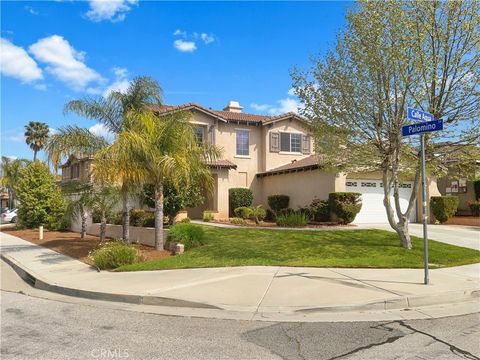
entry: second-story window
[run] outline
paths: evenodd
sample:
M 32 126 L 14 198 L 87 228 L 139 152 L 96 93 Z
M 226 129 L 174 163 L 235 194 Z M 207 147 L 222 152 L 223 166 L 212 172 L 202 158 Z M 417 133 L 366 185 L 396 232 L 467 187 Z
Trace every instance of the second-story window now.
M 204 128 L 200 126 L 198 126 L 194 128 L 194 133 L 198 143 L 200 144 L 204 143 Z
M 236 155 L 241 156 L 249 156 L 249 131 L 247 130 L 236 130 Z
M 280 151 L 285 152 L 298 152 L 298 153 L 302 151 L 301 146 L 301 134 L 295 133 L 281 132 L 280 135 Z
M 80 176 L 80 166 L 77 162 L 77 164 L 73 164 L 71 167 L 71 179 L 78 179 Z

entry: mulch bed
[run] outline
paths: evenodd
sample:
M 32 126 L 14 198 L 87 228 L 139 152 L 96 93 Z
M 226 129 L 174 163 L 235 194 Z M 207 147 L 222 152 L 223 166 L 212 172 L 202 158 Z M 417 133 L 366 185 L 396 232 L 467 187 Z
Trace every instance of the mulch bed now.
M 75 232 L 67 231 L 54 231 L 44 230 L 44 240 L 38 240 L 38 229 L 28 229 L 22 230 L 14 229 L 2 230 L 2 231 L 35 244 L 40 245 L 55 251 L 79 260 L 83 262 L 89 263 L 88 258 L 88 254 L 93 250 L 98 248 L 100 241 L 98 236 L 86 235 L 85 239 L 80 239 L 80 234 Z M 149 246 L 134 244 L 133 246 L 141 252 L 145 261 L 149 261 L 163 258 L 171 256 L 170 251 L 158 251 Z

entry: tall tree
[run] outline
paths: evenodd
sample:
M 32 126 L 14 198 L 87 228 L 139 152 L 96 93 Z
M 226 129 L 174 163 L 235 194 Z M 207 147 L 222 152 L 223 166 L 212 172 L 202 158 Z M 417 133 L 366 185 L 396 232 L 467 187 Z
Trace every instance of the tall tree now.
M 72 218 L 80 217 L 81 224 L 80 239 L 86 239 L 88 212 L 93 209 L 94 203 L 94 189 L 91 183 L 70 182 L 62 186 L 62 192 L 70 198 L 67 210 L 68 215 Z
M 29 161 L 25 159 L 12 159 L 8 157 L 2 156 L 1 163 L 1 173 L 0 184 L 6 188 L 8 192 L 9 196 L 9 207 L 11 208 L 15 207 L 16 194 L 15 190 L 15 186 L 18 182 L 20 178 L 20 174 L 21 170 L 25 168 L 29 163 Z
M 398 234 L 403 247 L 410 249 L 411 243 L 408 228 L 408 219 L 414 208 L 417 189 L 420 183 L 420 168 L 417 153 L 418 139 L 402 139 L 402 126 L 406 125 L 406 106 L 414 106 L 433 113 L 436 119 L 445 118 L 445 132 L 426 136 L 428 169 L 432 175 L 441 173 L 449 154 L 479 141 L 480 109 L 479 85 L 480 77 L 480 57 L 479 1 L 457 2 L 357 2 L 348 14 L 346 27 L 339 35 L 335 49 L 316 61 L 311 71 L 293 70 L 292 75 L 295 91 L 304 104 L 303 114 L 311 119 L 316 135 L 317 150 L 324 155 L 324 166 L 340 171 L 382 171 L 384 203 L 390 225 Z M 401 209 L 399 192 L 401 181 L 407 176 L 414 177 L 414 188 L 407 209 Z M 438 153 L 438 148 L 445 147 L 445 140 L 450 141 L 450 151 Z
M 37 153 L 44 147 L 48 139 L 49 135 L 49 128 L 47 124 L 41 122 L 37 122 L 31 121 L 25 127 L 25 137 L 27 145 L 34 151 L 34 155 L 33 160 L 35 161 L 37 157 Z
M 214 186 L 213 179 L 208 167 L 208 163 L 217 159 L 221 154 L 221 150 L 210 144 L 198 144 L 190 121 L 190 114 L 182 112 L 158 118 L 151 110 L 138 113 L 133 113 L 127 117 L 127 130 L 118 134 L 116 142 L 110 146 L 109 152 L 117 154 L 118 159 L 128 158 L 141 176 L 144 182 L 153 185 L 155 196 L 155 248 L 159 250 L 163 249 L 164 186 L 166 180 L 176 187 L 180 185 L 189 186 L 191 179 L 195 179 L 210 192 Z
M 87 118 L 96 120 L 105 126 L 108 131 L 115 135 L 126 129 L 125 126 L 125 119 L 130 112 L 142 110 L 152 105 L 161 105 L 162 95 L 162 91 L 158 83 L 153 79 L 149 77 L 138 77 L 133 80 L 128 88 L 125 92 L 115 91 L 110 92 L 107 97 L 97 97 L 71 101 L 65 105 L 64 113 L 69 113 L 73 112 L 79 115 Z M 130 175 L 128 167 L 125 171 L 118 171 L 112 174 L 116 175 L 114 183 L 119 187 L 123 206 L 122 205 L 123 240 L 129 242 L 129 199 L 132 194 L 137 188 Z M 74 143 L 71 150 L 75 149 L 78 144 Z M 119 169 L 124 163 L 116 163 Z M 94 148 L 94 152 L 98 150 Z

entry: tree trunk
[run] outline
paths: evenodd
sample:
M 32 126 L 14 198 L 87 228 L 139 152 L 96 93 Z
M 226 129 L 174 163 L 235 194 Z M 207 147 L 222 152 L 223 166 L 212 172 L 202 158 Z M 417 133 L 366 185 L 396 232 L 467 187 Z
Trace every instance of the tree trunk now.
M 102 211 L 101 221 L 100 228 L 100 243 L 103 243 L 105 239 L 106 233 L 106 225 L 107 219 L 106 221 L 105 211 Z
M 400 239 L 401 246 L 406 249 L 411 249 L 412 245 L 410 235 L 408 229 L 408 220 L 406 221 L 400 221 L 395 229 Z
M 33 161 L 36 161 L 37 154 L 37 150 L 35 148 L 34 150 L 34 154 Z
M 122 227 L 123 233 L 123 240 L 126 244 L 130 244 L 129 237 L 129 230 L 130 216 L 128 206 L 128 196 L 127 198 L 126 196 L 122 198 L 123 204 L 122 224 L 123 228 Z
M 163 184 L 159 184 L 161 185 L 156 185 L 155 190 L 155 250 L 163 250 L 163 202 L 164 198 L 163 189 Z
M 86 235 L 87 223 L 87 214 L 84 210 L 81 215 L 81 240 L 84 240 Z

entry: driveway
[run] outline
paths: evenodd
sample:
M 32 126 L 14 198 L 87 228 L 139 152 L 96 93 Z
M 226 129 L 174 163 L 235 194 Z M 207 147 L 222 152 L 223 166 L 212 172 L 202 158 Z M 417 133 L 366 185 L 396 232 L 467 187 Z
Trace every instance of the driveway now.
M 480 250 L 480 227 L 455 225 L 428 225 L 428 238 L 434 240 L 450 244 L 473 249 Z M 423 235 L 423 225 L 421 224 L 414 223 L 409 225 L 410 234 L 415 236 L 422 237 Z M 359 224 L 358 226 L 362 228 L 372 228 L 393 231 L 388 224 Z

